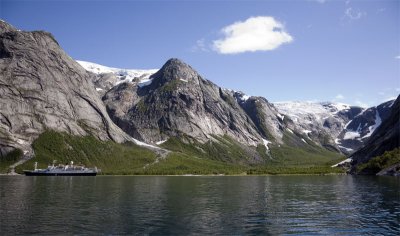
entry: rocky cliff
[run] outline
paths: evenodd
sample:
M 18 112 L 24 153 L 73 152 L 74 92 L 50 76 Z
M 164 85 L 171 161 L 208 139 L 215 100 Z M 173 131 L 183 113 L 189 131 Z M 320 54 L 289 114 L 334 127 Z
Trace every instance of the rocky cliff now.
M 39 31 L 28 32 L 18 30 L 5 22 L 0 20 L 0 151 L 1 157 L 16 148 L 23 150 L 26 156 L 32 155 L 31 143 L 39 134 L 48 129 L 66 132 L 76 135 L 93 135 L 101 140 L 112 140 L 118 142 L 126 141 L 127 137 L 110 119 L 103 103 L 99 97 L 92 82 L 93 79 L 89 73 L 63 51 L 58 43 L 50 33 Z
M 143 86 L 139 86 L 135 81 L 120 84 L 114 87 L 104 95 L 103 100 L 106 105 L 110 116 L 115 123 L 131 136 L 146 142 L 160 144 L 174 136 L 186 142 L 193 144 L 199 141 L 202 145 L 196 144 L 197 149 L 203 150 L 205 144 L 210 145 L 225 143 L 220 139 L 227 136 L 227 140 L 233 140 L 241 145 L 241 149 L 246 151 L 246 156 L 251 156 L 249 163 L 259 163 L 265 161 L 266 155 L 273 159 L 275 154 L 270 151 L 274 149 L 278 149 L 282 146 L 298 149 L 317 151 L 320 147 L 301 131 L 289 117 L 282 114 L 266 99 L 262 97 L 250 97 L 240 92 L 224 89 L 203 78 L 192 67 L 177 59 L 170 59 L 163 65 L 161 69 L 149 78 L 150 82 Z M 260 151 L 259 146 L 265 147 L 264 151 Z
M 355 116 L 346 124 L 344 128 L 337 137 L 336 141 L 340 147 L 344 147 L 352 153 L 363 147 L 368 140 L 371 136 L 374 131 L 387 119 L 391 111 L 391 107 L 395 101 L 391 100 L 393 101 L 388 101 L 381 104 L 364 110 L 360 113 Z
M 382 155 L 386 151 L 390 151 L 400 146 L 400 95 L 395 101 L 388 105 L 390 108 L 390 112 L 387 117 L 382 123 L 371 135 L 371 136 L 362 148 L 350 156 L 352 160 L 351 164 L 352 166 L 352 171 L 354 172 L 357 166 L 370 160 L 371 158 Z
M 254 124 L 229 92 L 222 89 L 211 82 L 202 78 L 197 72 L 188 65 L 177 59 L 170 59 L 158 72 L 151 76 L 152 81 L 149 85 L 141 87 L 132 83 L 123 83 L 110 90 L 103 98 L 111 117 L 118 126 L 135 138 L 149 142 L 158 142 L 166 139 L 170 136 L 177 136 L 181 134 L 189 135 L 199 141 L 206 142 L 214 135 L 229 135 L 241 143 L 254 146 L 263 141 Z

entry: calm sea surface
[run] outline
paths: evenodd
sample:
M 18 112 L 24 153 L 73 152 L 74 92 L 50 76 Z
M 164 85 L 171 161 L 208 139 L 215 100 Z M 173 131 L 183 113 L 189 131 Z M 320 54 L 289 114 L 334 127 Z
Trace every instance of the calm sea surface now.
M 42 235 L 69 234 L 98 235 L 145 234 L 166 235 L 211 234 L 228 235 L 261 234 L 268 235 L 293 234 L 314 235 L 325 234 L 400 235 L 400 179 L 392 177 L 315 176 L 263 176 L 223 177 L 170 177 L 108 176 L 86 177 L 46 177 L 0 176 L 0 235 L 38 234 Z

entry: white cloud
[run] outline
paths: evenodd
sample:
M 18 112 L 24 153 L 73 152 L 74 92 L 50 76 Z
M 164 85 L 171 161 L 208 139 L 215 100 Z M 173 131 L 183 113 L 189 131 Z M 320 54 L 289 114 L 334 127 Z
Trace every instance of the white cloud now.
M 345 98 L 342 94 L 338 94 L 337 96 L 336 94 L 335 100 L 343 100 Z
M 394 58 L 396 59 L 400 59 L 400 55 L 399 55 Z
M 293 37 L 285 31 L 284 25 L 272 17 L 266 16 L 250 17 L 243 22 L 236 22 L 223 28 L 221 31 L 224 34 L 224 38 L 213 41 L 213 49 L 219 53 L 224 54 L 231 54 L 247 52 L 264 51 L 273 50 L 285 43 L 289 43 L 293 41 Z
M 400 88 L 396 88 L 394 89 L 398 92 L 400 92 Z
M 357 9 L 353 9 L 352 7 L 347 7 L 349 8 L 346 8 L 345 12 L 345 16 L 350 20 L 358 20 L 365 16 L 366 16 L 366 12 L 361 11 Z

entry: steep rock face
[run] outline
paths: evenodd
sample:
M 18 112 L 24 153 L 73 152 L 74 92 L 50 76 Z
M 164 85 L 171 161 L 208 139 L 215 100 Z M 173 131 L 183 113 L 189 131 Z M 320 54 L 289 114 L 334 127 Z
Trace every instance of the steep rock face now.
M 400 96 L 398 96 L 394 103 L 390 107 L 390 112 L 388 116 L 376 130 L 375 130 L 362 148 L 350 156 L 352 160 L 352 171 L 354 172 L 356 167 L 361 164 L 366 162 L 372 158 L 381 155 L 386 151 L 390 151 L 400 146 Z
M 128 136 L 111 121 L 102 102 L 93 85 L 91 75 L 63 51 L 50 33 L 39 31 L 27 32 L 18 30 L 1 20 L 0 25 L 0 154 L 4 155 L 15 148 L 23 149 L 26 155 L 31 155 L 31 142 L 46 129 L 53 129 L 59 131 L 63 131 L 76 135 L 84 135 L 91 134 L 102 140 L 113 140 L 122 143 Z
M 378 106 L 369 108 L 365 110 L 351 119 L 346 125 L 340 134 L 338 135 L 336 140 L 337 144 L 348 149 L 357 150 L 364 146 L 365 142 L 370 138 L 372 133 L 380 126 L 382 122 L 386 120 L 390 114 L 391 110 L 391 107 L 394 103 L 394 101 L 389 101 L 384 103 L 383 103 Z
M 282 140 L 285 128 L 294 130 L 295 128 L 292 121 L 287 117 L 285 121 L 285 116 L 279 113 L 276 108 L 263 97 L 254 97 L 256 96 L 249 97 L 240 92 L 234 92 L 233 96 L 235 97 L 237 101 L 251 119 L 252 120 L 261 136 L 269 141 L 273 141 L 278 144 L 283 144 L 283 140 Z
M 227 135 L 244 144 L 254 146 L 262 142 L 262 138 L 258 133 L 254 124 L 239 105 L 229 91 L 225 91 L 209 81 L 205 80 L 194 70 L 188 65 L 177 59 L 170 59 L 158 72 L 151 76 L 151 84 L 141 87 L 131 83 L 120 84 L 109 91 L 103 98 L 111 117 L 118 126 L 134 137 L 149 142 L 158 142 L 171 136 L 188 135 L 202 142 L 213 139 L 213 135 L 221 136 Z

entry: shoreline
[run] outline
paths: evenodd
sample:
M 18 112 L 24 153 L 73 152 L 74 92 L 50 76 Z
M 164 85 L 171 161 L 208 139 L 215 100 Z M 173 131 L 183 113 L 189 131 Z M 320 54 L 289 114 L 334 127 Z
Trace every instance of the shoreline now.
M 221 174 L 206 174 L 202 175 L 196 174 L 173 175 L 163 175 L 159 174 L 149 175 L 135 175 L 133 174 L 129 175 L 125 175 L 121 174 L 121 175 L 116 174 L 110 175 L 106 174 L 102 175 L 95 175 L 98 177 L 120 176 L 125 176 L 129 177 L 136 176 L 142 177 L 147 176 L 152 177 L 150 176 L 154 176 L 163 177 L 161 176 L 170 177 L 232 177 L 253 176 L 329 176 L 350 175 L 352 174 L 344 173 L 334 173 L 314 174 L 301 174 L 303 173 L 295 174 L 297 173 L 291 174 L 287 173 L 289 174 L 281 173 L 283 174 L 235 174 L 231 175 Z M 0 173 L 0 176 L 26 176 L 23 174 L 17 174 L 19 173 L 11 174 L 6 174 Z M 68 177 L 66 176 L 61 176 L 64 177 Z

